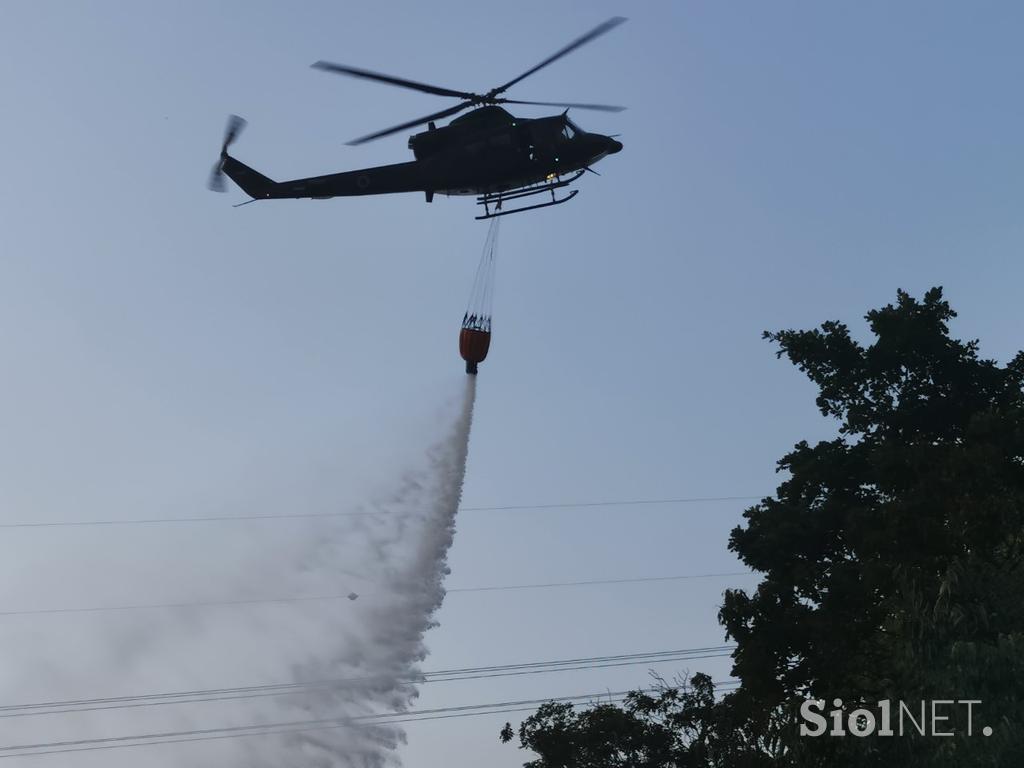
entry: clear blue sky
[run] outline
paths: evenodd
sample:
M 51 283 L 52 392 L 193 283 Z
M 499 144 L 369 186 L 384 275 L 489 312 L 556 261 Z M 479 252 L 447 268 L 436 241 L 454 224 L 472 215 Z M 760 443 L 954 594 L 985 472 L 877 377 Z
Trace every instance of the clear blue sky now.
M 250 120 L 234 154 L 278 180 L 411 159 L 403 134 L 354 149 L 344 141 L 447 105 L 442 99 L 324 74 L 308 67 L 323 58 L 460 89 L 483 90 L 511 78 L 608 16 L 626 15 L 629 23 L 517 86 L 512 98 L 623 103 L 624 114 L 570 113 L 584 129 L 619 134 L 626 148 L 581 181 L 579 198 L 563 207 L 505 219 L 500 236 L 493 350 L 481 371 L 464 501 L 473 506 L 771 493 L 775 462 L 796 440 L 826 437 L 834 428 L 817 414 L 810 385 L 760 338 L 761 331 L 841 319 L 862 335 L 864 311 L 941 284 L 960 315 L 953 332 L 982 342 L 982 353 L 1005 362 L 1020 347 L 1024 241 L 1024 103 L 1021 99 L 1023 6 L 1013 2 L 711 3 L 517 3 L 9 2 L 0 9 L 0 199 L 1 515 L 7 520 L 198 514 L 221 503 L 263 457 L 273 457 L 281 476 L 256 478 L 283 509 L 299 509 L 310 472 L 326 485 L 375 471 L 422 446 L 423 425 L 460 384 L 457 330 L 486 230 L 467 199 L 406 196 L 324 201 L 274 201 L 232 209 L 244 194 L 213 195 L 203 188 L 229 112 Z M 475 513 L 462 515 L 452 555 L 451 587 L 737 571 L 725 541 L 744 504 L 735 502 L 684 506 Z M 720 580 L 449 596 L 429 637 L 431 669 L 711 645 L 723 639 L 714 617 L 722 589 L 745 580 Z M 97 603 L 96 595 L 75 596 L 70 574 L 38 578 L 64 547 L 103 561 L 119 547 L 143 547 L 131 534 L 53 540 L 40 532 L 3 542 L 8 605 Z M 410 724 L 401 756 L 409 768 L 519 765 L 525 756 L 496 740 L 503 717 Z M 425 686 L 419 706 L 430 707 L 617 689 L 646 683 L 643 668 Z M 693 667 L 724 677 L 727 663 Z M 61 631 L 56 618 L 38 632 Z

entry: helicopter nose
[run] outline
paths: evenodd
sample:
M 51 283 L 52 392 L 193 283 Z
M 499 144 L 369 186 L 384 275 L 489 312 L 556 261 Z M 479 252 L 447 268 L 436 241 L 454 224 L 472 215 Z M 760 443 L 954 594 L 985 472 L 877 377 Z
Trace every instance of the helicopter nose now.
M 581 146 L 594 161 L 608 155 L 620 152 L 623 148 L 623 144 L 613 138 L 613 137 L 600 134 L 587 134 L 585 138 L 581 140 Z

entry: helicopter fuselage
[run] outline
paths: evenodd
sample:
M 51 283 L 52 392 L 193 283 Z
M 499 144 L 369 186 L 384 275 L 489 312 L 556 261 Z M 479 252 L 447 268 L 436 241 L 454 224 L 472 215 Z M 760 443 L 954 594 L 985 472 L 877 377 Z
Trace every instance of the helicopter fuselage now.
M 620 151 L 623 145 L 610 136 L 583 132 L 564 114 L 540 118 L 517 118 L 500 107 L 491 105 L 478 108 L 454 120 L 447 126 L 431 129 L 411 137 L 408 144 L 415 157 L 414 161 L 275 183 L 224 152 L 221 169 L 255 199 L 302 198 L 323 198 L 422 191 L 430 201 L 434 194 L 455 195 L 492 195 L 548 182 L 561 176 L 588 168 L 607 155 Z

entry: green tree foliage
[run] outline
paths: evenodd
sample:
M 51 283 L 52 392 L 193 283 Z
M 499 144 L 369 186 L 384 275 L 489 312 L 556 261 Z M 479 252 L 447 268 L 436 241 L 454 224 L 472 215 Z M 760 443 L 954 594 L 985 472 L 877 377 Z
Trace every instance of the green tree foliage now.
M 824 323 L 820 329 L 765 334 L 819 387 L 818 408 L 841 422 L 838 438 L 812 446 L 800 442 L 778 465 L 790 475 L 772 498 L 746 511 L 747 525 L 733 530 L 729 547 L 765 577 L 754 593 L 728 591 L 719 619 L 738 644 L 734 665 L 754 713 L 789 707 L 805 696 L 849 703 L 925 699 L 982 699 L 979 716 L 999 733 L 998 739 L 966 738 L 966 723 L 958 719 L 956 739 L 794 739 L 793 750 L 807 756 L 795 764 L 814 765 L 813 756 L 878 759 L 884 755 L 926 765 L 956 753 L 956 764 L 1024 764 L 1024 759 L 1004 762 L 1021 735 L 1022 713 L 1005 675 L 1024 671 L 1012 652 L 1024 644 L 1021 555 L 1024 526 L 1024 353 L 1004 367 L 979 357 L 977 343 L 950 338 L 947 322 L 956 315 L 936 288 L 919 302 L 900 291 L 897 303 L 866 315 L 875 343 L 861 347 L 842 323 Z
M 950 338 L 948 324 L 955 314 L 936 287 L 919 301 L 900 291 L 896 303 L 866 314 L 873 343 L 860 345 L 841 322 L 826 322 L 819 329 L 764 334 L 818 387 L 817 405 L 823 414 L 840 422 L 837 438 L 812 445 L 801 441 L 777 465 L 787 476 L 772 497 L 746 511 L 746 524 L 733 530 L 728 547 L 764 578 L 754 592 L 728 591 L 718 618 L 737 645 L 733 667 L 741 688 L 716 702 L 707 681 L 695 679 L 684 692 L 578 712 L 567 705 L 548 704 L 519 728 L 520 744 L 541 756 L 529 768 L 580 768 L 594 766 L 878 766 L 1024 766 L 1024 411 L 1024 352 L 1004 367 L 979 356 L 979 344 Z M 883 700 L 981 699 L 974 709 L 974 735 L 968 738 L 963 706 L 945 726 L 955 737 L 799 737 L 797 707 L 806 698 L 843 699 L 846 711 Z M 978 734 L 984 724 L 994 729 L 990 738 Z
M 538 759 L 525 763 L 526 768 L 695 768 L 709 766 L 752 768 L 771 765 L 763 755 L 760 761 L 735 761 L 738 754 L 747 751 L 737 747 L 743 736 L 742 724 L 730 721 L 727 710 L 716 704 L 714 684 L 708 675 L 698 674 L 676 686 L 661 685 L 653 692 L 634 692 L 628 695 L 623 705 L 599 704 L 580 710 L 567 703 L 548 702 L 519 726 L 520 747 L 537 753 Z M 501 734 L 502 741 L 511 741 L 516 734 L 507 723 Z

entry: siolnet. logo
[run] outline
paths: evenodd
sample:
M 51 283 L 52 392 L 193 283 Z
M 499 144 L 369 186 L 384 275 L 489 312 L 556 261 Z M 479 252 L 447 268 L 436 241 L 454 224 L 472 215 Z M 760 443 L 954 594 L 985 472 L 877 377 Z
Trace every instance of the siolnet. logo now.
M 975 735 L 975 705 L 983 704 L 981 700 L 937 700 L 912 702 L 881 700 L 872 708 L 862 703 L 848 712 L 842 699 L 836 698 L 833 702 L 833 709 L 825 713 L 826 701 L 822 699 L 807 699 L 800 705 L 800 715 L 804 722 L 799 727 L 800 736 L 818 737 L 824 735 L 836 737 L 898 736 L 913 735 L 937 737 L 954 737 L 958 728 L 969 737 Z M 985 736 L 992 736 L 993 729 L 986 725 L 979 730 Z

